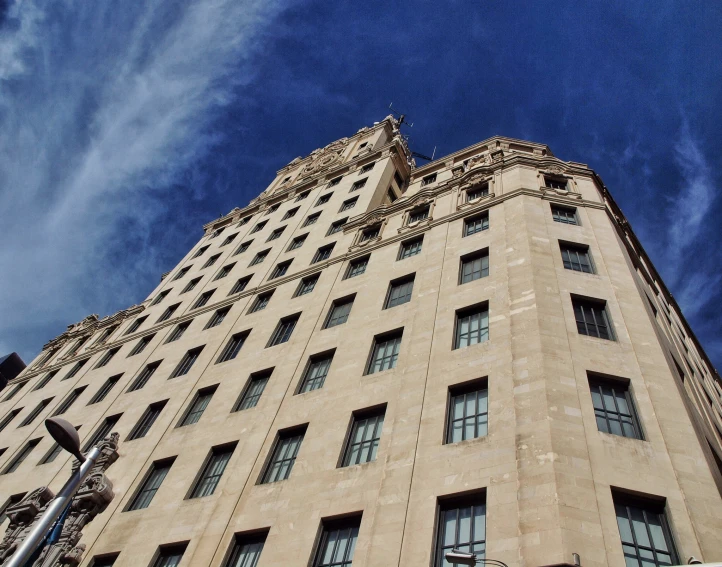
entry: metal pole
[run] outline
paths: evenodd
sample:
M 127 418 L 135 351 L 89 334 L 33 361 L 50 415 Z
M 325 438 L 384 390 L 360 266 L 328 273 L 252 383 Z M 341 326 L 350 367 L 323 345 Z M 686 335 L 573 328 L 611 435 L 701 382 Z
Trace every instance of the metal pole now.
M 44 514 L 23 541 L 9 560 L 3 567 L 24 567 L 28 560 L 40 545 L 50 529 L 73 497 L 91 470 L 101 453 L 97 447 L 93 447 L 86 456 L 86 459 L 79 468 L 68 480 L 57 495 L 49 504 Z

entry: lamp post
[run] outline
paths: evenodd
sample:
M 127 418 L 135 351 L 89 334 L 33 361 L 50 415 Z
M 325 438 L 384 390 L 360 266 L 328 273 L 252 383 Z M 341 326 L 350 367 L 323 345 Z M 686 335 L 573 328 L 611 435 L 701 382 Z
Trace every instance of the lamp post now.
M 481 558 L 477 558 L 476 554 L 461 551 L 456 549 L 453 549 L 445 554 L 445 558 L 449 563 L 474 567 L 477 563 L 482 564 L 490 564 L 499 567 L 509 567 L 503 562 L 498 560 Z
M 56 521 L 62 514 L 91 470 L 101 453 L 97 447 L 93 447 L 85 457 L 80 450 L 80 440 L 76 429 L 67 421 L 56 417 L 46 419 L 45 425 L 52 438 L 64 449 L 76 457 L 81 464 L 72 474 L 55 498 L 48 505 L 45 512 L 16 550 L 4 567 L 24 567 L 28 561 L 38 549 Z

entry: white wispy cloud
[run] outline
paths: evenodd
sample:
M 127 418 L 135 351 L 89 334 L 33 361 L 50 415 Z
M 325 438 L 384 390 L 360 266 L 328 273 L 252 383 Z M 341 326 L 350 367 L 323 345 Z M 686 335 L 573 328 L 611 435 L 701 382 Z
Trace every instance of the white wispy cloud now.
M 139 0 L 129 3 L 23 0 L 10 4 L 0 28 L 0 208 L 3 212 L 0 237 L 0 346 L 4 350 L 19 350 L 29 357 L 28 329 L 48 321 L 72 322 L 91 311 L 102 311 L 110 294 L 130 297 L 129 284 L 141 273 L 156 272 L 160 243 L 148 240 L 154 221 L 165 212 L 164 194 L 175 180 L 220 141 L 208 129 L 216 115 L 253 77 L 252 58 L 269 26 L 282 8 L 280 0 L 197 0 L 193 1 Z M 132 263 L 118 253 L 131 228 L 134 242 L 143 248 L 142 264 Z

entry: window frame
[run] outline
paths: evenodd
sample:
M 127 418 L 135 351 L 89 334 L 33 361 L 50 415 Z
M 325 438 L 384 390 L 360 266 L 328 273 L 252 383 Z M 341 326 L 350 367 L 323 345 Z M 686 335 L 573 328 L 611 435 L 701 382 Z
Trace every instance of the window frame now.
M 587 371 L 587 380 L 590 393 L 590 398 L 597 428 L 600 433 L 644 441 L 645 437 L 644 431 L 634 397 L 631 380 L 624 378 L 595 372 Z M 601 388 L 611 388 L 613 394 L 619 393 L 623 393 L 629 412 L 626 414 L 619 409 L 616 398 L 614 399 L 616 411 L 611 413 L 606 409 L 606 405 L 603 401 L 604 409 L 599 409 L 595 406 L 594 399 L 594 387 Z M 627 415 L 634 432 L 634 436 L 629 436 L 624 433 L 624 427 L 621 426 L 621 417 Z M 620 427 L 621 433 L 613 433 L 609 418 L 612 413 L 619 416 Z M 604 419 L 607 427 L 606 431 L 599 428 L 598 416 L 597 411 L 602 411 L 604 414 Z M 604 400 L 605 396 L 598 391 L 599 394 Z
M 490 259 L 489 246 L 463 255 L 459 259 L 459 272 L 457 285 L 464 285 L 490 276 Z M 475 260 L 482 259 L 480 273 L 481 275 L 477 278 L 473 278 L 467 281 L 463 281 L 464 275 L 464 267 L 466 263 L 477 261 Z M 484 265 L 483 258 L 486 258 L 486 274 L 484 274 Z M 476 273 L 472 270 L 471 274 Z
M 261 485 L 268 484 L 272 484 L 286 480 L 290 477 L 307 432 L 308 423 L 282 429 L 277 432 L 272 446 L 265 461 L 257 484 Z M 294 451 L 293 457 L 276 458 L 282 456 L 277 454 L 281 449 L 281 443 L 286 440 L 298 438 L 301 437 Z M 273 475 L 273 468 L 276 462 L 291 461 L 283 479 Z
M 413 295 L 413 289 L 415 282 L 416 271 L 412 273 L 392 280 L 388 283 L 387 291 L 382 306 L 382 310 L 391 309 L 411 302 Z M 408 292 L 408 300 L 390 305 L 392 293 L 395 287 L 399 287 L 411 283 L 411 288 Z
M 192 483 L 191 487 L 185 500 L 208 497 L 214 495 L 224 475 L 230 461 L 233 457 L 239 441 L 234 441 L 211 447 L 202 465 Z M 211 474 L 209 478 L 216 476 L 218 477 L 210 492 L 206 494 L 198 494 L 201 490 L 203 483 L 206 479 L 206 474 L 210 472 L 214 456 L 219 455 L 225 455 L 226 453 L 228 456 L 219 475 Z
M 333 300 L 327 314 L 321 329 L 330 329 L 347 323 L 356 297 L 356 292 Z M 332 325 L 330 324 L 334 317 L 334 312 L 339 308 L 347 306 L 345 305 L 350 305 L 347 312 L 343 315 L 337 318 L 345 317 L 342 322 L 337 322 Z
M 312 557 L 312 563 L 308 563 L 310 567 L 351 567 L 362 520 L 362 511 L 337 518 L 321 519 L 320 527 Z M 323 562 L 324 556 L 326 554 L 328 542 L 333 534 L 340 531 L 348 532 L 348 539 L 351 540 L 345 549 L 343 557 L 340 562 L 335 561 L 331 564 Z
M 387 402 L 376 406 L 353 411 L 347 427 L 346 434 L 342 450 L 337 464 L 337 468 L 344 468 L 362 465 L 374 462 L 377 458 L 385 420 L 387 407 Z M 373 424 L 373 430 L 372 435 L 376 435 L 367 440 L 364 435 L 363 441 L 354 444 L 354 439 L 359 423 L 367 421 L 371 419 L 377 419 Z M 371 445 L 368 459 L 361 462 L 351 462 L 353 454 L 354 445 L 364 445 L 370 441 Z M 360 456 L 361 452 L 357 455 Z
M 300 281 L 292 297 L 294 298 L 303 296 L 313 292 L 320 278 L 320 272 L 303 278 Z M 305 292 L 305 288 L 309 285 L 312 287 Z
M 293 395 L 299 395 L 309 393 L 323 388 L 331 368 L 336 351 L 336 347 L 332 349 L 317 353 L 310 356 L 308 358 L 295 391 Z M 324 363 L 329 361 L 325 368 L 325 374 L 310 377 L 313 366 L 319 363 Z M 305 387 L 313 381 L 314 384 L 318 382 L 320 378 L 320 385 L 307 389 Z
M 141 439 L 148 435 L 154 424 L 160 416 L 169 399 L 165 399 L 149 404 L 131 430 L 124 442 L 129 442 L 134 440 Z
M 442 444 L 447 445 L 451 445 L 489 436 L 489 395 L 488 378 L 486 376 L 451 385 L 447 389 L 446 418 Z M 460 419 L 454 417 L 454 401 L 457 396 L 466 396 L 472 393 L 482 392 L 486 391 L 486 412 L 478 413 L 475 414 L 474 427 L 475 433 L 478 433 L 479 421 L 477 417 L 485 413 L 486 417 L 486 434 L 477 436 L 465 438 L 465 429 L 462 433 L 462 439 L 457 441 L 453 441 L 453 423 Z M 476 406 L 477 411 L 479 407 L 477 395 Z M 469 419 L 469 416 L 464 415 L 463 420 Z M 464 404 L 464 413 L 466 413 L 466 404 Z
M 132 496 L 122 511 L 127 512 L 147 509 L 150 505 L 163 484 L 175 461 L 177 456 L 170 457 L 153 461 L 144 475 L 142 480 L 134 492 Z M 150 481 L 156 470 L 166 469 L 157 487 L 146 490 L 146 486 Z M 152 495 L 145 505 L 140 507 L 135 506 L 141 502 L 141 496 L 146 492 L 152 491 Z
M 370 260 L 371 255 L 369 254 L 350 260 L 346 269 L 343 279 L 344 280 L 360 276 L 366 273 L 367 268 Z M 363 270 L 359 273 L 352 273 L 356 269 L 357 265 L 361 264 L 363 261 Z
M 210 403 L 219 385 L 218 383 L 213 385 L 201 388 L 196 391 L 191 401 L 188 405 L 183 413 L 181 418 L 176 425 L 175 428 L 179 428 L 193 425 L 199 421 Z M 200 411 L 195 409 L 196 404 L 198 404 L 202 397 L 208 396 L 208 400 Z M 197 413 L 199 414 L 197 419 L 191 423 L 187 423 L 187 421 L 191 415 Z
M 617 342 L 616 334 L 613 327 L 613 323 L 608 308 L 608 302 L 603 299 L 595 298 L 574 294 L 570 294 L 572 306 L 572 313 L 578 335 L 585 336 L 595 339 L 607 340 Z M 582 333 L 579 326 L 581 322 L 577 318 L 577 305 L 591 309 L 596 308 L 600 310 L 602 314 L 602 319 L 606 326 L 608 337 L 603 337 L 598 334 L 595 335 L 587 333 Z M 583 322 L 588 331 L 589 326 L 584 315 L 584 310 L 582 309 Z M 596 323 L 596 314 L 592 311 L 594 318 L 594 326 L 598 328 L 600 325 Z
M 490 320 L 490 312 L 489 301 L 487 300 L 472 305 L 457 309 L 455 311 L 454 333 L 452 346 L 452 350 L 458 350 L 489 342 L 491 337 Z M 461 331 L 459 326 L 460 320 L 478 311 L 483 320 L 483 313 L 486 312 L 486 318 L 487 322 L 486 331 L 486 339 L 471 343 L 461 346 Z M 480 320 L 480 325 L 478 331 L 480 338 L 483 336 L 483 328 Z M 470 337 L 473 331 L 469 331 Z
M 268 305 L 274 294 L 275 289 L 268 290 L 270 291 L 257 294 L 252 303 L 247 313 L 248 314 L 256 313 L 265 309 Z
M 171 374 L 168 379 L 173 379 L 187 375 L 195 364 L 204 349 L 205 345 L 200 346 L 189 349 L 183 356 Z M 194 357 L 187 369 L 181 373 L 181 371 L 191 358 Z
M 551 202 L 550 207 L 553 221 L 561 224 L 565 224 L 571 226 L 580 226 L 581 224 L 577 208 L 569 206 L 561 205 Z M 565 216 L 571 214 L 575 222 L 568 222 L 568 220 L 563 220 L 559 213 L 564 213 Z
M 289 342 L 300 319 L 301 312 L 282 317 L 277 324 L 265 348 L 269 348 Z M 281 331 L 284 325 L 291 322 L 293 323 L 286 339 L 279 342 L 278 339 L 286 335 L 286 331 Z
M 436 508 L 436 517 L 433 544 L 433 560 L 432 567 L 442 567 L 445 561 L 444 554 L 449 551 L 444 544 L 444 531 L 445 527 L 444 518 L 445 513 L 451 510 L 459 510 L 470 507 L 472 515 L 475 507 L 483 507 L 484 527 L 484 540 L 472 540 L 468 544 L 483 543 L 484 549 L 484 554 L 477 554 L 481 559 L 485 557 L 487 541 L 487 506 L 486 489 L 474 490 L 462 493 L 438 497 Z M 457 536 L 451 548 L 457 548 L 462 542 L 457 541 Z
M 231 409 L 231 413 L 249 410 L 257 407 L 268 383 L 273 374 L 275 367 L 265 369 L 253 372 L 249 375 L 243 388 Z M 261 383 L 260 391 L 251 393 L 253 389 L 254 383 Z M 253 405 L 247 405 L 247 402 L 253 397 Z
M 216 360 L 215 364 L 220 364 L 235 359 L 247 340 L 251 330 L 246 330 L 233 334 L 225 344 L 218 357 Z
M 572 242 L 564 240 L 560 240 L 558 241 L 563 268 L 567 270 L 585 274 L 596 275 L 597 273 L 596 267 L 591 253 L 590 246 L 586 244 Z M 577 254 L 577 262 L 581 269 L 573 268 L 574 264 L 570 256 L 568 262 L 570 267 L 567 267 L 567 259 L 565 259 L 565 251 L 568 257 L 570 252 L 573 252 Z M 589 272 L 583 269 L 584 264 L 579 260 L 578 256 L 582 254 L 586 256 L 586 260 L 589 267 Z
M 286 250 L 288 252 L 298 249 L 303 246 L 307 238 L 309 233 L 307 233 L 294 237 Z
M 462 226 L 462 238 L 469 237 L 483 232 L 490 229 L 490 217 L 489 210 L 487 209 L 481 212 L 464 218 Z M 475 223 L 481 219 L 481 227 L 473 232 L 469 232 L 470 223 Z
M 332 242 L 332 243 L 319 247 L 315 253 L 311 261 L 311 264 L 316 264 L 316 263 L 328 260 L 331 256 L 335 247 L 336 242 Z
M 371 346 L 363 374 L 365 376 L 396 369 L 397 364 L 403 342 L 404 326 L 381 333 L 377 334 L 372 338 Z M 381 368 L 378 370 L 374 370 L 376 357 L 374 356 L 378 347 L 381 342 L 387 343 L 391 340 L 395 340 L 399 340 L 397 352 L 390 357 L 394 359 L 393 366 L 386 368 Z M 382 359 L 387 357 L 383 356 Z

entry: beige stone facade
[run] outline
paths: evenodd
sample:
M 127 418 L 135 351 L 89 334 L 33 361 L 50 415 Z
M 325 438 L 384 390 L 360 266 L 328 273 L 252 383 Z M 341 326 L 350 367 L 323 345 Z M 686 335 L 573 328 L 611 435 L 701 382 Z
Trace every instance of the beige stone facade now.
M 677 560 L 722 561 L 722 383 L 600 178 L 583 164 L 560 161 L 546 146 L 497 136 L 426 165 L 414 166 L 395 119 L 389 118 L 284 167 L 269 187 L 246 207 L 206 225 L 203 237 L 142 304 L 104 319 L 91 316 L 53 341 L 0 396 L 0 504 L 42 485 L 58 490 L 70 472 L 70 458 L 64 453 L 42 465 L 53 445 L 42 420 L 60 410 L 87 441 L 109 416 L 116 416 L 120 458 L 108 472 L 116 495 L 109 508 L 84 529 L 85 567 L 117 555 L 116 567 L 154 566 L 162 545 L 184 546 L 181 567 L 233 565 L 232 544 L 264 540 L 258 567 L 325 565 L 319 551 L 339 520 L 359 529 L 352 560 L 355 567 L 437 566 L 444 510 L 484 505 L 486 528 L 474 535 L 486 544 L 486 556 L 514 567 L 570 564 L 576 552 L 585 567 L 626 564 L 614 504 L 663 517 Z M 602 387 L 628 393 L 639 438 L 599 431 L 591 389 Z M 459 391 L 486 391 L 488 428 L 472 438 L 450 443 L 449 416 Z M 374 461 L 343 467 L 353 421 L 365 419 L 369 407 L 384 418 Z M 262 484 L 278 441 L 304 431 L 289 478 Z M 233 451 L 212 495 L 194 497 L 194 488 L 214 447 Z M 590 305 L 605 316 L 610 339 L 580 334 L 574 305 Z M 129 511 L 154 464 L 173 462 L 147 508 Z M 384 341 L 392 331 L 400 342 L 394 367 L 372 373 L 375 341 Z M 456 348 L 468 313 L 485 314 L 489 329 L 480 342 Z M 322 387 L 299 394 L 317 356 L 333 356 Z M 487 256 L 489 273 L 463 284 L 462 260 Z M 410 300 L 387 309 L 390 281 L 413 282 Z M 213 395 L 196 423 L 180 426 L 199 392 Z M 259 383 L 249 381 L 263 371 L 271 371 L 255 406 L 234 411 Z M 589 270 L 564 268 L 562 249 L 580 252 L 591 258 Z M 346 322 L 327 328 L 331 308 L 354 297 Z M 270 347 L 280 321 L 298 316 L 288 341 Z M 163 405 L 144 436 L 131 440 L 150 406 Z M 188 351 L 203 347 L 186 373 L 171 379 Z M 236 357 L 220 362 L 234 336 L 244 339 Z M 130 391 L 148 364 L 158 365 L 143 387 Z M 369 257 L 364 273 L 348 278 L 353 262 Z M 311 292 L 299 295 L 300 283 L 319 276 Z M 208 327 L 211 317 L 229 307 L 220 325 Z M 271 292 L 266 308 L 253 312 L 259 297 Z M 333 243 L 331 254 L 318 262 L 318 249 Z M 183 323 L 190 323 L 178 340 L 167 341 Z M 273 277 L 278 265 L 292 259 L 282 275 Z M 251 276 L 243 291 L 233 292 L 238 281 Z M 480 230 L 465 236 L 470 218 Z M 403 257 L 410 242 L 418 253 Z M 193 307 L 212 289 L 203 306 Z

